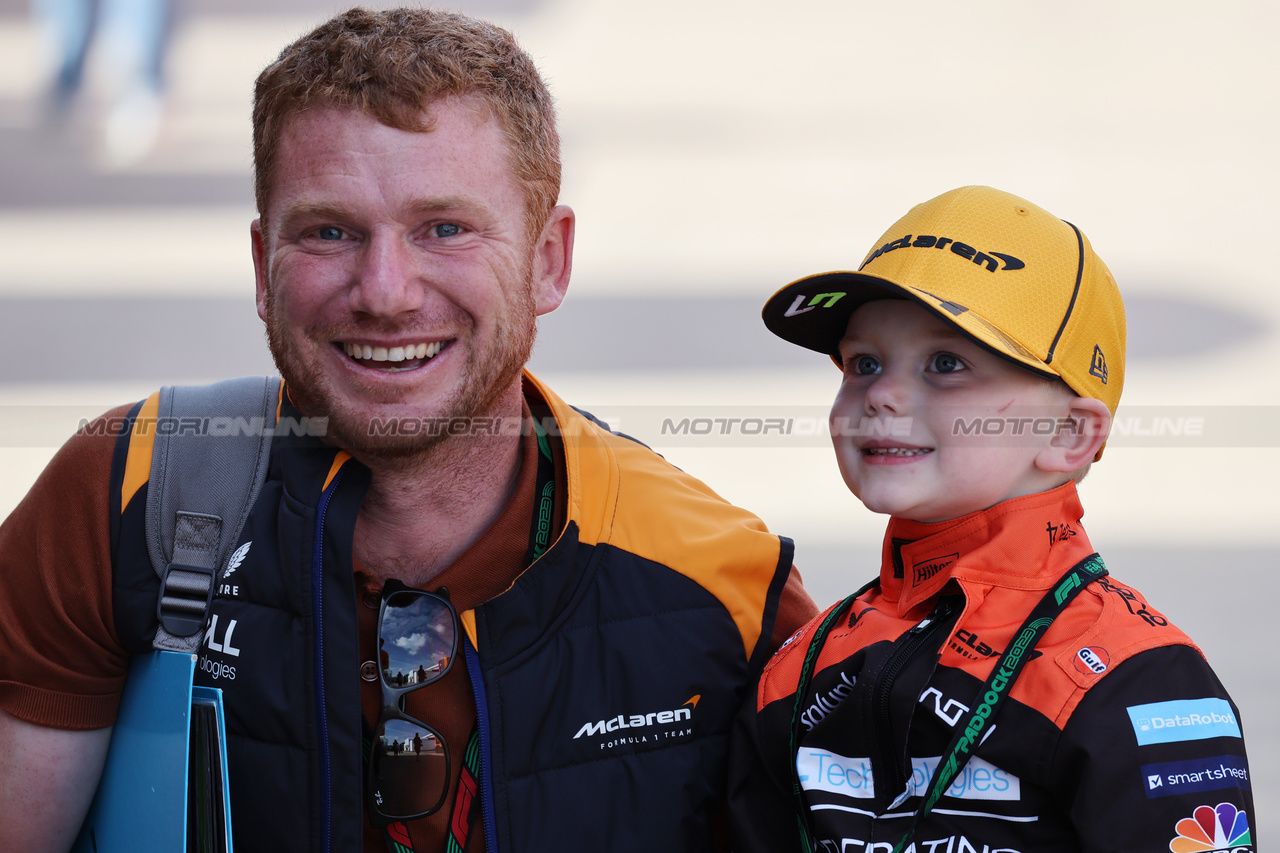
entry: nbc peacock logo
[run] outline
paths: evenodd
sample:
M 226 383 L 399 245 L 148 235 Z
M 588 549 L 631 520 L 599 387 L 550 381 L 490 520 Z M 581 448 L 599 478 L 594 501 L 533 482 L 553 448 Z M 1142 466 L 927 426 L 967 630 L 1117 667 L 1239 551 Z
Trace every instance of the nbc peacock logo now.
M 1169 843 L 1170 853 L 1203 853 L 1235 849 L 1251 845 L 1251 834 L 1246 813 L 1227 803 L 1221 803 L 1216 808 L 1205 805 L 1196 808 L 1192 817 L 1181 819 L 1176 825 L 1177 837 Z

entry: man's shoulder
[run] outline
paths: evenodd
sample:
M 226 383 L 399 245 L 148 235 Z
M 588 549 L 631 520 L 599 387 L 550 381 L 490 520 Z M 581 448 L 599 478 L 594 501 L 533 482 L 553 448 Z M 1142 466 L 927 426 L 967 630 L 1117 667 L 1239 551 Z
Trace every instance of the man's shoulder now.
M 631 438 L 603 429 L 588 441 L 579 441 L 572 456 L 583 500 L 616 501 L 617 520 L 647 524 L 671 522 L 700 540 L 714 528 L 722 532 L 738 531 L 748 536 L 771 536 L 764 522 L 752 512 L 729 501 L 699 477 L 674 465 L 658 452 Z
M 76 430 L 55 454 L 40 478 L 39 485 L 46 488 L 63 484 L 102 479 L 101 474 L 109 471 L 112 458 L 121 435 L 127 433 L 131 422 L 130 414 L 137 406 L 136 402 L 115 406 L 93 419 L 82 419 Z
M 52 458 L 29 491 L 0 526 L 0 625 L 0 680 L 20 687 L 3 697 L 3 709 L 32 723 L 63 728 L 98 728 L 113 723 L 126 658 L 113 628 L 111 585 L 111 473 L 119 425 L 133 407 L 125 405 L 83 422 Z
M 54 454 L 11 516 L 11 521 L 29 517 L 56 516 L 72 503 L 81 504 L 87 497 L 91 504 L 105 508 L 113 457 L 119 436 L 127 427 L 130 412 L 136 404 L 125 404 L 113 408 L 92 419 L 82 419 L 76 430 Z
M 616 425 L 590 411 L 569 405 L 540 383 L 535 386 L 554 416 L 554 427 L 564 449 L 570 482 L 571 501 L 584 510 L 587 505 L 608 506 L 613 518 L 680 518 L 683 524 L 696 524 L 704 518 L 720 526 L 736 527 L 767 535 L 766 526 L 756 515 L 729 502 L 699 478 L 677 467 L 655 450 L 622 430 L 623 424 Z
M 606 422 L 572 407 L 541 387 L 555 418 L 564 452 L 568 483 L 567 518 L 578 525 L 578 540 L 587 545 L 606 545 L 653 564 L 662 565 L 690 579 L 745 613 L 763 607 L 768 593 L 783 572 L 791 569 L 792 543 L 770 533 L 760 517 L 727 501 L 701 480 L 680 469 L 642 443 L 611 428 Z

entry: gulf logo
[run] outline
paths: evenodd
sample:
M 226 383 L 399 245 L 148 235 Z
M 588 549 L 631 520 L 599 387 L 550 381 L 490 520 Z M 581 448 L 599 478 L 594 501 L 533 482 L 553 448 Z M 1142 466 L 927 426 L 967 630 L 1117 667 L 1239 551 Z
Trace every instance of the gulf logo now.
M 1109 653 L 1102 647 L 1085 647 L 1078 650 L 1074 659 L 1074 665 L 1078 672 L 1088 675 L 1100 675 L 1106 671 L 1109 665 Z
M 1170 853 L 1201 853 L 1250 846 L 1251 834 L 1246 813 L 1229 803 L 1223 803 L 1214 808 L 1206 805 L 1196 808 L 1192 817 L 1182 819 L 1175 825 L 1178 836 L 1169 843 Z

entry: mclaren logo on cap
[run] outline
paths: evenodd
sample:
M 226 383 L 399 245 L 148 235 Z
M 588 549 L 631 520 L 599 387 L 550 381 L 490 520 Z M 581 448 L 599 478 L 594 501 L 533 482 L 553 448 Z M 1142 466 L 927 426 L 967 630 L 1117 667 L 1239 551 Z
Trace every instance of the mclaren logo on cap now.
M 1093 351 L 1089 373 L 1094 376 L 1100 379 L 1103 384 L 1107 384 L 1108 371 L 1104 353 L 1096 344 Z
M 809 297 L 803 294 L 797 295 L 790 307 L 784 313 L 783 317 L 791 317 L 813 310 L 818 307 L 829 308 L 833 307 L 841 298 L 845 296 L 847 292 L 833 292 L 829 293 L 820 293 Z
M 881 255 L 901 248 L 929 248 L 940 249 L 949 248 L 952 253 L 984 267 L 990 272 L 1018 270 L 1025 267 L 1025 262 L 1013 256 L 997 252 L 982 252 L 967 244 L 956 241 L 948 237 L 937 237 L 929 235 L 920 235 L 913 238 L 909 234 L 885 244 L 869 256 L 860 269 L 864 268 Z M 1002 268 L 997 260 L 1005 262 Z

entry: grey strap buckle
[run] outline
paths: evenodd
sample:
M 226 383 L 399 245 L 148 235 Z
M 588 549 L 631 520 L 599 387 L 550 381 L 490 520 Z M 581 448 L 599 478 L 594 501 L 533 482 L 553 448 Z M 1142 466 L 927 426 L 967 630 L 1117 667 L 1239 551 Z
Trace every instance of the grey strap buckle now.
M 167 565 L 160 579 L 161 592 L 157 606 L 157 617 L 165 631 L 177 637 L 189 637 L 202 630 L 213 599 L 215 568 L 173 562 Z
M 160 390 L 146 507 L 146 538 L 151 563 L 161 583 L 156 612 L 159 623 L 152 645 L 154 649 L 196 653 L 203 638 L 200 629 L 211 608 L 219 568 L 233 551 L 267 473 L 280 389 L 279 378 L 248 377 L 205 386 L 167 386 Z M 232 430 L 226 435 L 206 427 L 217 422 L 249 425 L 245 430 Z M 193 425 L 195 429 L 160 429 L 159 424 Z

